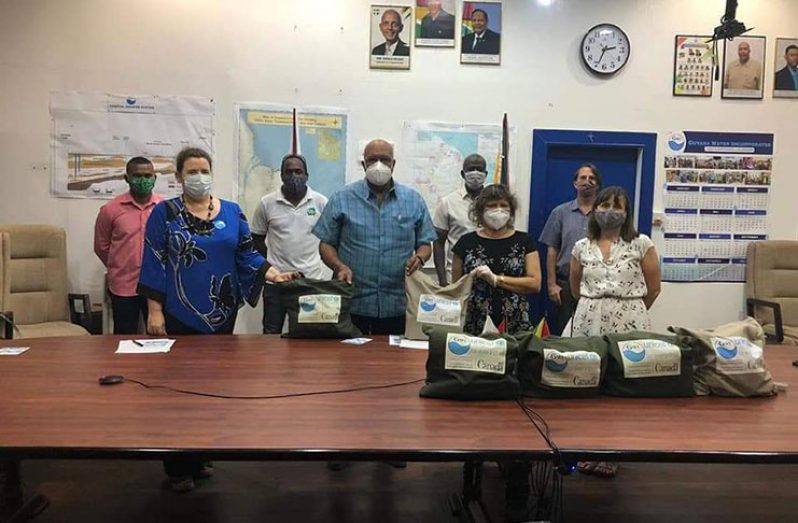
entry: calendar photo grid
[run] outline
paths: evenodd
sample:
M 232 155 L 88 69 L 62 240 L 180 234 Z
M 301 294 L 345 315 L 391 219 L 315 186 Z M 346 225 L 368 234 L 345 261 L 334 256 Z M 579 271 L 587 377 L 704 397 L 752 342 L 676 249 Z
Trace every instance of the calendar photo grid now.
M 666 183 L 664 189 L 664 244 L 662 248 L 662 272 L 664 281 L 679 282 L 745 282 L 745 257 L 749 242 L 767 239 L 772 163 L 772 156 L 752 155 L 733 155 L 683 154 L 665 157 Z

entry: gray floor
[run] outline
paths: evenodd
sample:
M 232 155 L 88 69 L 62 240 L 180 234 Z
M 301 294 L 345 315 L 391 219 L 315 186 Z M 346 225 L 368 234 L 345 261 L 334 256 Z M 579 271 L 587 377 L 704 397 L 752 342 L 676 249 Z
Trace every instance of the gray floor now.
M 23 472 L 27 489 L 39 488 L 53 503 L 35 522 L 129 523 L 184 521 L 202 523 L 286 521 L 363 522 L 432 522 L 451 521 L 446 502 L 448 494 L 460 488 L 461 466 L 454 464 L 409 464 L 407 469 L 393 469 L 381 463 L 360 463 L 340 472 L 329 472 L 322 463 L 275 462 L 271 463 L 216 462 L 216 475 L 189 494 L 177 495 L 163 489 L 159 462 L 93 461 L 33 461 L 25 463 Z M 798 522 L 798 466 L 766 465 L 740 465 L 624 464 L 617 479 L 605 480 L 576 474 L 565 478 L 565 513 L 567 522 L 644 522 L 648 523 L 735 522 Z M 486 466 L 485 497 L 495 522 L 503 519 L 503 488 L 497 468 L 491 464 Z

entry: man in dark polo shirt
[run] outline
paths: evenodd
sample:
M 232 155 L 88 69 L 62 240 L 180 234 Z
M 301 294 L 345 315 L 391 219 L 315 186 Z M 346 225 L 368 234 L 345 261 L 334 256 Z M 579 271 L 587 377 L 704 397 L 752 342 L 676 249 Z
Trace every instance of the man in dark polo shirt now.
M 550 326 L 553 334 L 560 335 L 574 312 L 577 301 L 572 297 L 568 280 L 572 249 L 577 241 L 586 237 L 588 220 L 599 189 L 602 184 L 601 176 L 595 165 L 587 163 L 579 167 L 573 176 L 573 185 L 577 193 L 576 199 L 563 203 L 552 210 L 538 241 L 547 246 L 547 284 L 549 297 L 556 307 L 556 320 L 554 325 Z

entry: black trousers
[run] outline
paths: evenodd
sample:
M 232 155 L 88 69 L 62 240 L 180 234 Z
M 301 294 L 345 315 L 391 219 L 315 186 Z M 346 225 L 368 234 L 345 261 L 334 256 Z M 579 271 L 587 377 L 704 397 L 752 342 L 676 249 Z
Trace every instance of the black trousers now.
M 383 318 L 377 318 L 352 314 L 351 316 L 353 324 L 365 335 L 375 335 L 404 334 L 405 330 L 405 315 L 399 316 Z
M 170 477 L 175 477 L 196 476 L 202 468 L 202 464 L 208 460 L 196 455 L 191 454 L 174 456 L 163 460 L 164 471 Z M 196 335 L 207 334 L 186 325 L 167 313 L 164 313 L 166 325 L 166 331 L 168 336 L 179 335 Z M 226 324 L 217 329 L 214 334 L 232 334 L 235 324 L 237 314 L 233 314 Z
M 109 292 L 112 308 L 112 312 L 114 327 L 114 334 L 141 334 L 139 326 L 139 320 L 142 316 L 146 325 L 148 310 L 146 297 L 142 296 L 119 296 Z
M 562 288 L 560 295 L 561 301 L 561 305 L 555 305 L 556 316 L 554 324 L 550 326 L 553 335 L 561 336 L 564 329 L 574 313 L 577 305 L 577 300 L 572 295 L 568 279 L 558 279 L 557 284 Z M 564 333 L 567 335 L 571 333 Z

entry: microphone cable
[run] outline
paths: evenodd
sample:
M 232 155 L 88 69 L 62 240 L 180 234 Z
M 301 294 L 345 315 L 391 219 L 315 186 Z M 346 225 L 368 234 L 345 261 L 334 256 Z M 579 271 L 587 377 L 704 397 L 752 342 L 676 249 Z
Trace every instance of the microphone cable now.
M 259 400 L 280 399 L 311 396 L 339 394 L 371 390 L 389 389 L 424 382 L 425 378 L 401 382 L 336 389 L 316 391 L 268 395 L 232 395 L 212 393 L 179 388 L 166 385 L 156 384 L 152 384 L 132 378 L 127 378 L 120 376 L 114 376 L 114 378 L 121 378 L 111 383 L 118 383 L 129 382 L 137 384 L 145 389 L 154 390 L 164 390 L 180 394 L 223 399 L 252 400 Z M 99 379 L 101 384 L 103 384 L 103 378 L 110 378 L 106 376 Z

